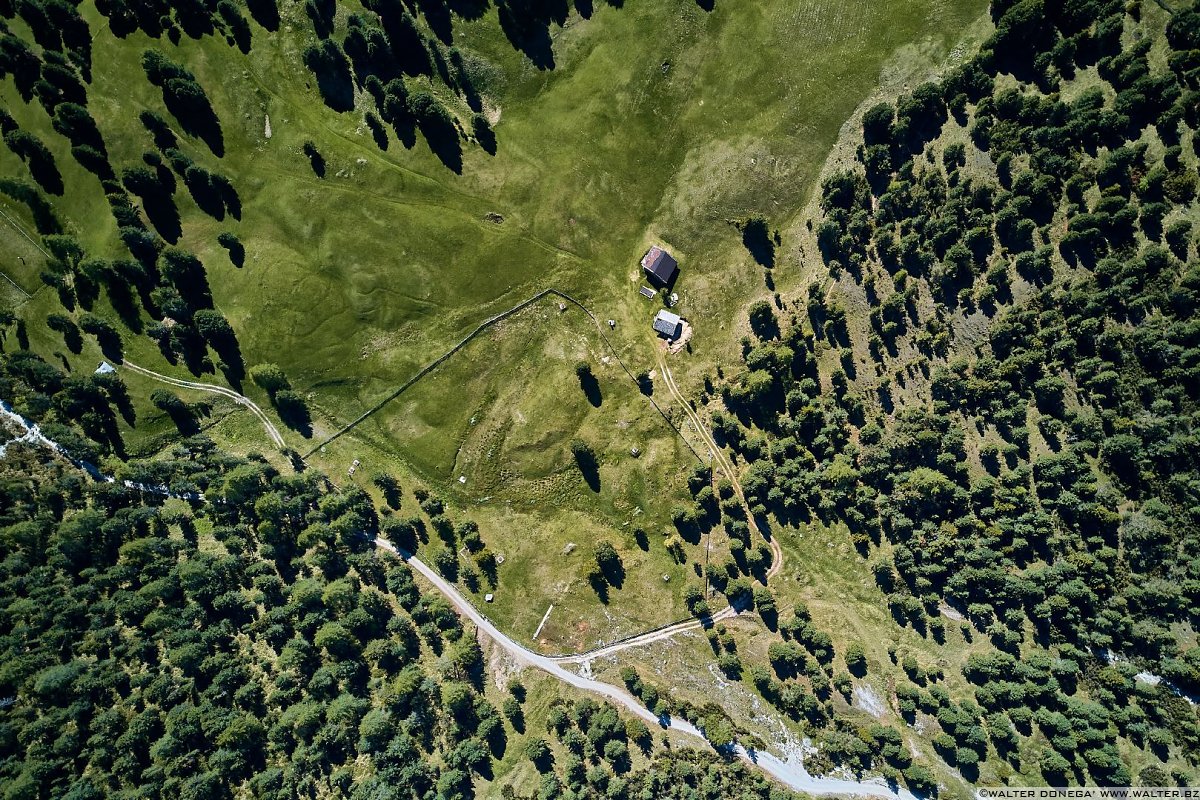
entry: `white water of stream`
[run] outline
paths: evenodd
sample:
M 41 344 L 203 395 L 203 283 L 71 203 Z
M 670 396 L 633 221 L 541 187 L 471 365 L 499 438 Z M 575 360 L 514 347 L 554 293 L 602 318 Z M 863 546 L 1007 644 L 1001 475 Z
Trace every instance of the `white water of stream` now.
M 550 657 L 532 652 L 503 633 L 452 585 L 416 557 L 400 551 L 385 539 L 375 539 L 377 546 L 401 557 L 449 600 L 456 609 L 519 663 L 539 669 L 578 689 L 600 695 L 623 707 L 653 726 L 665 725 L 670 729 L 701 742 L 706 742 L 703 732 L 687 721 L 676 717 L 662 720 L 624 689 L 571 671 L 565 666 L 579 660 L 574 657 Z M 734 745 L 733 750 L 737 757 L 758 768 L 793 790 L 813 795 L 832 795 L 888 798 L 892 800 L 916 800 L 915 796 L 903 788 L 894 790 L 880 778 L 861 781 L 811 775 L 803 765 L 802 747 L 794 743 L 782 747 L 783 756 Z M 104 474 L 93 465 L 72 459 L 63 447 L 40 432 L 39 426 L 18 414 L 6 403 L 0 400 L 0 416 L 24 432 L 20 435 L 0 445 L 0 459 L 4 456 L 9 445 L 19 440 L 44 446 L 82 468 L 98 481 L 115 482 L 114 478 Z M 164 487 L 147 486 L 125 481 L 127 487 L 168 496 L 177 496 Z M 202 494 L 194 495 L 189 493 L 181 499 L 204 499 Z

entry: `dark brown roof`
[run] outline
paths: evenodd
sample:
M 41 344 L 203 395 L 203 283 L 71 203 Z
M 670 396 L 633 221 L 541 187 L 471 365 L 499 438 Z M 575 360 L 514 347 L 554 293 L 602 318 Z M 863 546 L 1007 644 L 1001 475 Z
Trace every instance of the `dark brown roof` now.
M 652 246 L 643 258 L 641 264 L 646 273 L 664 285 L 670 282 L 678 268 L 677 262 L 669 253 L 657 246 Z

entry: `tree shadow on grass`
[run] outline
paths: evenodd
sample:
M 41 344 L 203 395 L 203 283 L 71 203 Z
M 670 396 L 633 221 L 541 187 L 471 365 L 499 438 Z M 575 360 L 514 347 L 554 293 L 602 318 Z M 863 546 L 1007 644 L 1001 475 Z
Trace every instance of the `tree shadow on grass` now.
M 181 408 L 171 408 L 166 411 L 168 416 L 176 427 L 180 434 L 184 436 L 190 436 L 200 432 L 200 427 L 197 413 L 192 409 L 188 407 L 184 404 Z
M 56 314 L 51 314 L 47 319 L 47 327 L 61 333 L 66 347 L 72 354 L 79 355 L 83 351 L 84 340 L 79 328 L 71 318 Z
M 498 0 L 500 25 L 513 47 L 525 54 L 539 70 L 553 70 L 555 65 L 549 28 L 555 9 L 551 8 L 535 8 L 535 4 L 529 0 Z M 565 3 L 550 2 L 544 5 L 559 7 L 561 20 L 565 21 Z
M 369 130 L 376 145 L 380 150 L 385 151 L 388 149 L 389 141 L 387 130 L 378 117 L 372 113 L 367 115 L 365 120 Z
M 279 30 L 281 21 L 276 0 L 246 0 L 247 9 L 254 20 L 267 31 L 272 32 Z
M 485 0 L 448 0 L 447 4 L 451 11 L 457 16 L 465 20 L 473 20 L 478 19 L 484 15 L 488 9 L 490 4 Z
M 193 200 L 199 208 L 214 219 L 220 221 L 225 218 L 225 202 L 219 190 L 212 180 L 212 175 L 204 170 L 192 167 L 185 174 L 185 183 Z
M 555 762 L 554 756 L 551 751 L 547 750 L 532 761 L 535 767 L 540 773 L 545 774 L 552 770 Z
M 596 594 L 598 599 L 602 604 L 607 605 L 610 599 L 609 594 L 609 585 L 603 574 L 597 570 L 588 576 L 589 583 Z
M 499 760 L 503 758 L 507 750 L 507 736 L 502 725 L 497 725 L 492 730 L 491 734 L 487 737 L 486 742 L 490 751 L 495 759 Z
M 450 9 L 444 0 L 416 0 L 416 4 L 421 11 L 430 29 L 441 42 L 447 46 L 451 44 L 453 40 L 452 22 Z
M 451 124 L 436 120 L 425 120 L 420 125 L 421 130 L 424 135 L 431 150 L 444 165 L 456 174 L 461 175 L 463 170 L 462 150 L 457 130 Z
M 208 98 L 198 84 L 190 80 L 172 78 L 166 81 L 163 88 L 163 97 L 169 111 L 179 122 L 184 131 L 204 141 L 212 153 L 219 158 L 224 156 L 223 134 L 219 119 L 214 111 Z
M 579 375 L 580 387 L 588 401 L 593 407 L 598 408 L 602 405 L 603 399 L 601 390 L 598 381 L 594 375 L 590 371 Z
M 123 345 L 120 336 L 115 330 L 111 331 L 105 330 L 95 334 L 102 353 L 111 361 L 119 364 L 123 362 Z
M 474 118 L 473 123 L 473 132 L 478 143 L 482 149 L 490 155 L 496 155 L 498 147 L 498 143 L 494 132 L 487 120 L 481 113 L 477 113 Z
M 332 0 L 311 0 L 305 3 L 305 10 L 313 25 L 316 35 L 322 39 L 328 38 L 334 29 L 334 19 L 336 12 L 336 3 Z
M 633 534 L 636 545 L 644 552 L 648 552 L 649 548 L 649 540 L 645 531 L 640 528 L 635 528 Z
M 311 167 L 315 175 L 319 178 L 324 178 L 326 174 L 326 162 L 322 154 L 313 147 L 306 145 L 305 152 L 309 159 Z
M 245 261 L 245 248 L 235 235 L 224 233 L 218 236 L 218 242 L 227 250 L 231 263 L 237 268 L 243 268 Z
M 577 456 L 576 462 L 582 476 L 589 489 L 594 493 L 599 493 L 601 489 L 601 482 L 598 467 L 594 459 L 583 459 Z
M 775 263 L 775 243 L 771 237 L 766 221 L 761 217 L 753 217 L 745 222 L 742 226 L 742 238 L 743 244 L 757 263 L 766 268 L 772 268 Z
M 288 427 L 298 432 L 305 438 L 312 438 L 312 421 L 310 412 L 301 396 L 290 390 L 279 391 L 276 397 L 276 408 L 281 420 Z
M 132 287 L 126 282 L 122 280 L 111 280 L 106 282 L 105 287 L 109 301 L 114 310 L 123 323 L 135 333 L 141 333 L 144 328 L 139 306 L 139 301 Z
M 343 112 L 352 110 L 354 103 L 354 85 L 350 62 L 335 42 L 326 38 L 320 45 L 311 45 L 304 51 L 303 58 L 305 65 L 317 79 L 318 91 L 326 105 L 336 111 Z
M 174 15 L 183 31 L 191 38 L 198 40 L 210 35 L 214 32 L 211 15 L 206 7 L 199 3 L 173 3 Z
M 65 188 L 62 176 L 57 167 L 52 155 L 48 151 L 32 150 L 19 154 L 26 162 L 31 175 L 43 190 L 49 194 L 59 196 L 64 194 Z
M 626 570 L 621 562 L 618 560 L 601 569 L 601 573 L 606 583 L 617 590 L 621 589 L 624 583 L 626 576 Z
M 171 245 L 177 243 L 182 235 L 181 219 L 176 205 L 172 197 L 164 193 L 142 195 L 142 208 L 148 220 L 162 239 Z

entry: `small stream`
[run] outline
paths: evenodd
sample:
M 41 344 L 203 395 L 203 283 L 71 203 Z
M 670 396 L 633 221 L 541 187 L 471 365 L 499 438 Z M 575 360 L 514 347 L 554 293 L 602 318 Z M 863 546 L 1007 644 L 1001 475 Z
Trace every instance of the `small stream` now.
M 117 479 L 102 472 L 96 465 L 73 458 L 66 449 L 42 433 L 38 424 L 31 421 L 14 411 L 6 401 L 0 400 L 0 417 L 24 432 L 0 445 L 0 459 L 6 456 L 8 446 L 20 442 L 39 445 L 47 448 L 87 473 L 97 482 L 114 483 Z M 172 492 L 168 487 L 160 485 L 150 485 L 126 480 L 121 483 L 127 488 L 133 489 L 152 494 L 186 500 L 204 500 L 204 494 L 199 492 Z
M 519 662 L 542 670 L 576 688 L 602 695 L 653 725 L 662 726 L 664 722 L 625 690 L 566 669 L 559 660 L 532 652 L 503 633 L 438 573 L 415 557 L 399 551 L 389 542 L 377 538 L 377 546 L 402 557 L 484 633 Z M 880 778 L 863 781 L 811 775 L 804 767 L 802 747 L 793 744 L 786 747 L 783 758 L 766 751 L 750 750 L 735 744 L 731 749 L 736 756 L 756 767 L 795 791 L 813 795 L 831 795 L 876 797 L 894 800 L 915 800 L 915 796 L 903 788 L 893 789 Z M 84 470 L 99 482 L 114 483 L 116 479 L 103 473 L 95 465 L 72 458 L 62 446 L 42 434 L 38 425 L 15 412 L 7 402 L 0 401 L 0 417 L 10 422 L 24 433 L 0 445 L 0 458 L 4 457 L 8 446 L 19 441 L 44 446 Z M 150 493 L 187 500 L 204 500 L 203 493 L 174 493 L 164 486 L 151 486 L 124 481 L 126 487 Z M 686 720 L 672 717 L 664 723 L 669 729 L 707 743 L 702 731 Z

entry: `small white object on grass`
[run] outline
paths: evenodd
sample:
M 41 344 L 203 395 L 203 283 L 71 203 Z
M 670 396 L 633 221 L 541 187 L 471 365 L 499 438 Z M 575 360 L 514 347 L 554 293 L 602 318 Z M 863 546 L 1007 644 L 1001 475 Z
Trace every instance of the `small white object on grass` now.
M 270 120 L 269 115 L 264 115 L 264 137 L 268 140 L 272 138 L 272 129 Z
M 552 611 L 554 606 L 550 604 L 533 635 L 533 639 L 537 639 Z
M 465 475 L 460 475 L 458 479 L 459 483 L 464 485 L 467 481 L 467 479 Z
M 493 602 L 494 596 L 492 593 L 487 593 L 484 598 L 486 603 L 487 602 L 489 603 Z

